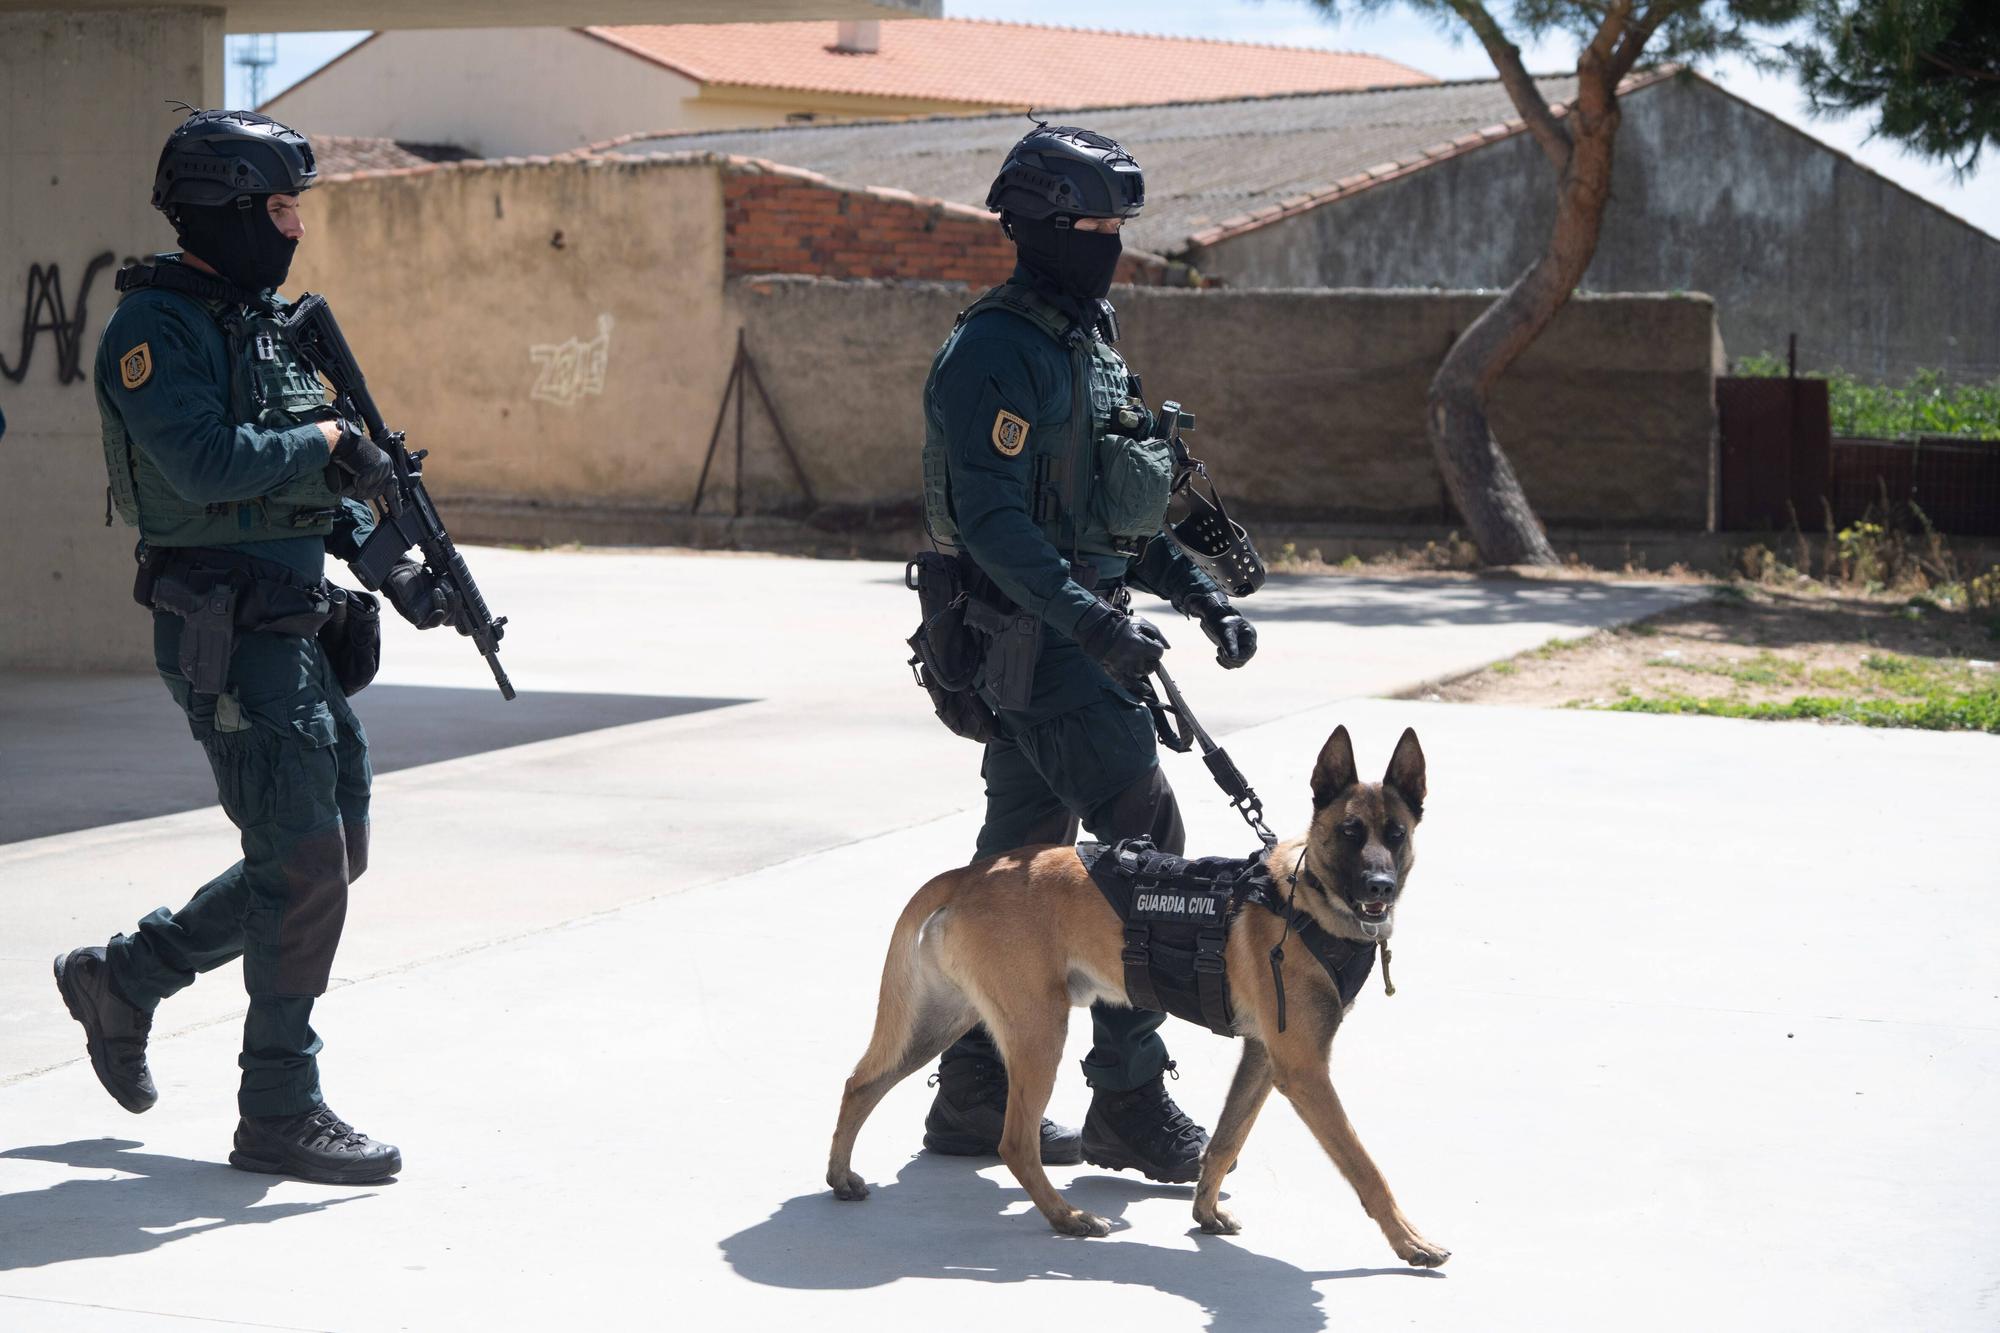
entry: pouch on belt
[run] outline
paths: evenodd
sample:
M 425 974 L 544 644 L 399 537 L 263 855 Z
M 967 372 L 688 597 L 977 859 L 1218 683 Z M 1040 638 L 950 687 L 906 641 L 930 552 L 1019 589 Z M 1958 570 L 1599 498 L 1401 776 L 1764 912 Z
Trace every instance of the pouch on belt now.
M 325 590 L 331 613 L 317 635 L 342 694 L 350 698 L 371 683 L 379 670 L 381 654 L 380 600 L 368 593 L 328 584 Z

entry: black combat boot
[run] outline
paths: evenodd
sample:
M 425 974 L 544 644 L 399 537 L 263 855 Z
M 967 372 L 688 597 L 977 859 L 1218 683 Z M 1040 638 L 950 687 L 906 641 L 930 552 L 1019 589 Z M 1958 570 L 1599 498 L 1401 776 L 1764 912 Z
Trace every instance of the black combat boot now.
M 1125 1092 L 1095 1091 L 1082 1133 L 1082 1153 L 1088 1163 L 1111 1169 L 1136 1169 L 1151 1180 L 1166 1183 L 1189 1183 L 1198 1179 L 1201 1159 L 1209 1140 L 1207 1131 L 1191 1120 L 1168 1095 L 1161 1076 L 1142 1086 Z
M 54 977 L 67 1009 L 86 1031 L 86 1044 L 92 1067 L 101 1084 L 123 1108 L 136 1114 L 150 1109 L 158 1097 L 145 1057 L 153 1015 L 128 1003 L 112 986 L 104 947 L 79 948 L 54 960 Z
M 968 1057 L 945 1060 L 935 1080 L 939 1090 L 925 1122 L 924 1147 L 930 1152 L 954 1156 L 998 1156 L 1009 1086 L 1003 1065 L 989 1059 Z M 1040 1125 L 1041 1162 L 1053 1165 L 1075 1165 L 1083 1159 L 1078 1132 L 1043 1118 Z
M 323 1104 L 310 1111 L 290 1116 L 240 1118 L 228 1163 L 241 1170 L 291 1176 L 327 1184 L 357 1184 L 373 1182 L 399 1173 L 403 1165 L 398 1148 L 368 1139 Z

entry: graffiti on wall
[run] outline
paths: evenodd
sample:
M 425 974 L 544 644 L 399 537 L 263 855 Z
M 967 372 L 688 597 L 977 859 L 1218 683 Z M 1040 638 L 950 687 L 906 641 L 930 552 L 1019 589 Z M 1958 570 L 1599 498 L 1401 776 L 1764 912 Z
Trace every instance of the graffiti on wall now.
M 599 314 L 596 338 L 585 342 L 573 337 L 561 343 L 537 344 L 529 348 L 529 356 L 540 368 L 540 373 L 531 391 L 530 398 L 568 407 L 587 395 L 602 395 L 605 384 L 609 339 L 614 319 L 608 314 Z
M 38 344 L 45 333 L 54 341 L 58 384 L 67 385 L 86 378 L 82 362 L 84 332 L 88 316 L 87 303 L 95 280 L 116 261 L 114 253 L 106 250 L 89 260 L 76 290 L 73 311 L 67 301 L 59 264 L 32 264 L 28 272 L 18 360 L 10 364 L 4 351 L 0 351 L 0 377 L 17 384 L 25 379 Z

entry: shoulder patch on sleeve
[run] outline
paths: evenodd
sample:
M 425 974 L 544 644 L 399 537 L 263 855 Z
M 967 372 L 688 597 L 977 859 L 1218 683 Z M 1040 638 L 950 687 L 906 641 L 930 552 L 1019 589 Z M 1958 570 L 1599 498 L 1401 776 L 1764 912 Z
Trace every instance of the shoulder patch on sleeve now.
M 998 453 L 1006 457 L 1015 457 L 1021 453 L 1029 432 L 1029 423 L 1022 418 L 1006 410 L 999 410 L 993 424 L 991 437 L 993 446 Z
M 153 368 L 149 342 L 143 342 L 122 356 L 119 362 L 122 386 L 127 390 L 136 390 L 149 380 Z

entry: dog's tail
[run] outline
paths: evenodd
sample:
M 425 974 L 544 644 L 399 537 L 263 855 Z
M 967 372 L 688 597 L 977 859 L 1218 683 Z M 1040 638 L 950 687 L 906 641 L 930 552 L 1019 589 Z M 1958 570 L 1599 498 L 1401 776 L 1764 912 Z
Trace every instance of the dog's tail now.
M 947 872 L 924 885 L 903 909 L 894 928 L 883 967 L 875 1029 L 868 1049 L 856 1069 L 857 1076 L 898 1068 L 910 1058 L 913 1044 L 929 1045 L 933 1035 L 923 1030 L 935 1024 L 939 1007 L 957 1012 L 966 1006 L 962 998 L 946 999 L 953 986 L 926 956 L 926 933 L 942 924 L 938 914 L 949 907 L 956 872 Z

